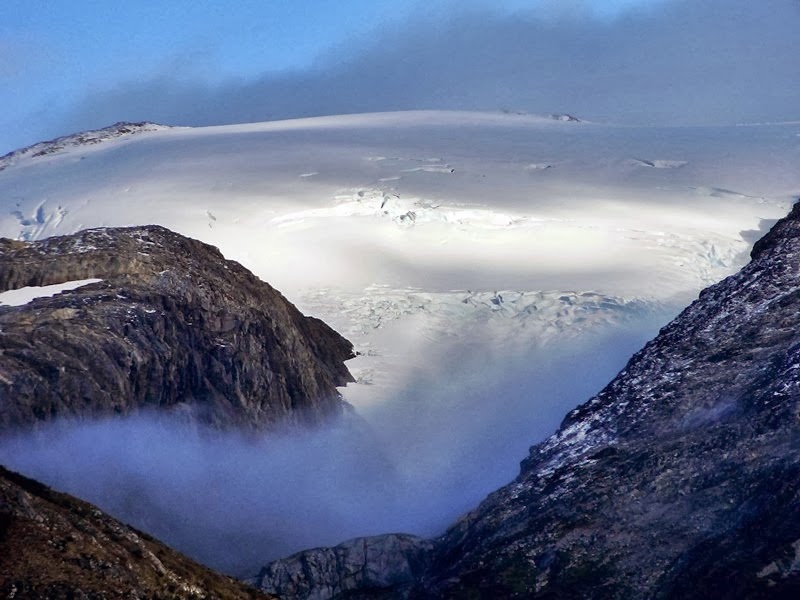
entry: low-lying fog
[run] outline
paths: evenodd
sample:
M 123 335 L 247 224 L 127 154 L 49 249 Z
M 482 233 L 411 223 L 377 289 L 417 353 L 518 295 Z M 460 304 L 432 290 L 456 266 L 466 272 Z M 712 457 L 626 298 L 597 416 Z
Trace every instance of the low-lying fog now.
M 426 536 L 438 535 L 461 514 L 477 505 L 485 495 L 514 478 L 529 446 L 553 432 L 566 412 L 601 389 L 665 320 L 651 318 L 617 331 L 514 353 L 479 342 L 457 346 L 430 358 L 429 368 L 417 372 L 391 401 L 363 408 L 351 417 L 324 429 L 267 433 L 255 438 L 228 432 L 212 431 L 170 418 L 147 415 L 91 422 L 58 422 L 40 429 L 36 434 L 12 436 L 0 441 L 0 463 L 96 504 L 114 516 L 152 534 L 206 564 L 237 576 L 253 575 L 266 562 L 305 548 L 336 544 L 351 537 L 401 531 Z

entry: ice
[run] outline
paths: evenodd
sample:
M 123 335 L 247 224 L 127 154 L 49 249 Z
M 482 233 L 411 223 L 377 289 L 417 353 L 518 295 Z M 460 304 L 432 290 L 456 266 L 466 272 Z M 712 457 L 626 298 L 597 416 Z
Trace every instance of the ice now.
M 424 111 L 330 117 L 218 127 L 155 129 L 85 147 L 71 144 L 45 156 L 17 153 L 0 174 L 0 236 L 31 240 L 92 227 L 157 223 L 212 244 L 281 291 L 304 312 L 323 319 L 352 340 L 359 355 L 347 364 L 358 380 L 341 391 L 372 430 L 382 453 L 402 477 L 381 492 L 412 508 L 423 500 L 433 506 L 400 516 L 390 528 L 432 535 L 488 492 L 514 477 L 528 446 L 551 433 L 568 410 L 591 396 L 623 366 L 629 355 L 704 288 L 740 268 L 755 240 L 786 212 L 800 189 L 796 123 L 714 128 L 642 128 L 570 121 L 532 115 Z M 360 494 L 357 509 L 345 511 L 351 524 L 324 539 L 283 539 L 291 547 L 317 545 L 372 531 L 360 513 L 368 511 Z M 288 495 L 287 506 L 310 497 L 315 508 L 298 521 L 305 537 L 309 517 L 330 523 L 318 491 Z M 580 447 L 600 439 L 592 428 L 565 432 Z M 341 454 L 331 451 L 296 468 L 316 480 L 315 460 Z M 393 511 L 373 502 L 374 514 Z
M 225 255 L 241 262 L 309 312 L 338 325 L 358 344 L 384 356 L 383 364 L 364 367 L 377 381 L 383 368 L 397 373 L 448 338 L 460 338 L 481 323 L 511 343 L 551 338 L 549 331 L 582 333 L 619 324 L 618 306 L 643 306 L 664 316 L 677 310 L 705 286 L 735 271 L 744 261 L 760 225 L 784 214 L 800 186 L 800 174 L 791 166 L 798 123 L 726 128 L 642 128 L 565 121 L 537 115 L 423 111 L 330 117 L 192 129 L 155 127 L 89 146 L 70 143 L 43 157 L 19 152 L 0 174 L 0 236 L 32 240 L 89 227 L 157 223 L 218 246 Z M 539 302 L 514 311 L 513 321 L 500 319 L 511 304 L 491 305 L 487 299 L 498 289 L 520 298 L 590 292 L 611 302 L 590 314 L 554 303 L 545 311 Z M 367 327 L 375 319 L 398 321 L 407 355 L 386 350 L 394 341 Z M 454 290 L 471 290 L 471 300 L 462 305 Z M 375 398 L 389 397 L 389 388 L 371 387 Z M 556 330 L 552 315 L 565 310 Z
M 393 360 L 363 368 L 380 380 L 380 368 L 396 372 L 442 343 L 442 331 L 458 339 L 480 322 L 512 343 L 528 341 L 553 329 L 552 315 L 565 307 L 515 309 L 514 327 L 489 308 L 479 309 L 497 289 L 526 298 L 590 292 L 620 305 L 635 303 L 663 315 L 676 311 L 701 289 L 739 268 L 763 222 L 782 217 L 800 186 L 800 174 L 790 166 L 798 123 L 728 128 L 642 128 L 565 121 L 537 115 L 424 111 L 343 116 L 192 129 L 155 127 L 93 145 L 67 144 L 45 157 L 19 152 L 0 174 L 0 236 L 32 240 L 89 227 L 157 223 L 218 246 L 226 256 L 238 260 L 314 315 L 338 324 L 361 345 L 388 357 L 391 341 L 366 327 L 383 309 L 402 325 L 405 354 L 392 352 Z M 581 333 L 619 323 L 617 309 L 602 308 L 591 314 L 568 309 L 556 329 Z M 462 306 L 453 290 L 471 290 L 473 300 Z M 373 386 L 374 397 L 387 398 L 390 390 Z

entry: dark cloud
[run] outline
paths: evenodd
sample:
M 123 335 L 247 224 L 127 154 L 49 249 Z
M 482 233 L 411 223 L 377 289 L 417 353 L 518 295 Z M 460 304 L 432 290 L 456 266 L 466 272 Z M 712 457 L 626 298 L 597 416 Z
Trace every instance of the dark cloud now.
M 97 91 L 84 99 L 67 117 L 65 131 L 101 125 L 118 120 L 153 120 L 173 124 L 206 125 L 330 114 L 427 108 L 495 110 L 508 109 L 535 112 L 571 112 L 592 119 L 646 123 L 721 123 L 795 119 L 800 117 L 800 35 L 800 4 L 795 0 L 773 0 L 757 3 L 741 0 L 673 0 L 646 11 L 634 11 L 609 22 L 574 16 L 537 20 L 533 14 L 499 15 L 477 11 L 422 16 L 393 29 L 374 32 L 368 42 L 334 49 L 306 71 L 264 76 L 256 80 L 230 80 L 215 84 L 198 82 L 176 70 L 150 78 L 121 81 L 115 89 Z

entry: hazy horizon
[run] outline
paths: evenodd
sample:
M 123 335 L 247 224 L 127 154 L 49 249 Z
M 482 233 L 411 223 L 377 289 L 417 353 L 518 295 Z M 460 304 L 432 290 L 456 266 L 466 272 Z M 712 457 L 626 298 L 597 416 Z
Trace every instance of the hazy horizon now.
M 0 8 L 0 102 L 7 108 L 0 120 L 0 154 L 41 140 L 123 121 L 146 121 L 193 126 L 250 122 L 319 115 L 417 109 L 507 110 L 540 113 L 572 113 L 585 119 L 638 124 L 726 124 L 800 119 L 800 44 L 795 30 L 800 20 L 800 2 L 791 0 L 754 4 L 738 0 L 653 0 L 548 2 L 438 2 L 365 3 L 358 0 L 334 10 L 307 0 L 294 7 L 280 3 L 269 10 L 255 2 L 244 2 L 238 11 L 226 10 L 213 1 L 179 15 L 181 1 L 162 9 L 149 2 L 117 13 L 85 3 L 39 10 L 12 0 Z

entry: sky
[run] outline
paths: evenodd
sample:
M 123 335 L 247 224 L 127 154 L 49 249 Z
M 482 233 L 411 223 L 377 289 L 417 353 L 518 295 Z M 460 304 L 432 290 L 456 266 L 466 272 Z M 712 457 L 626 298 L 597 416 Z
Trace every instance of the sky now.
M 45 139 L 124 120 L 145 120 L 181 125 L 222 124 L 340 113 L 423 109 L 511 110 L 548 113 L 569 112 L 593 120 L 655 124 L 709 124 L 800 119 L 800 0 L 560 0 L 351 0 L 339 2 L 320 0 L 143 0 L 111 3 L 104 0 L 2 0 L 0 12 L 0 154 Z

